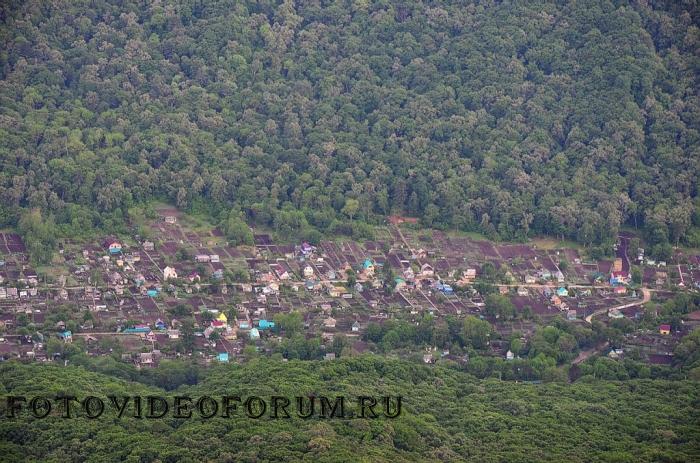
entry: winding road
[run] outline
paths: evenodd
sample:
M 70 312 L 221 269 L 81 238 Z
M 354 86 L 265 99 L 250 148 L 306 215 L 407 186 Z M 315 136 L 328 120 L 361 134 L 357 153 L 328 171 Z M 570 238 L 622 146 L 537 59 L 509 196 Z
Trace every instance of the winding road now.
M 651 298 L 651 291 L 647 288 L 641 288 L 643 296 L 641 300 L 609 308 L 598 309 L 583 319 L 588 323 L 592 325 L 592 320 L 594 316 L 600 315 L 610 310 L 615 309 L 619 310 L 647 303 Z M 594 354 L 603 350 L 610 345 L 607 341 L 603 344 L 581 352 L 572 362 L 572 365 L 577 365 L 583 362 Z
M 641 288 L 643 296 L 642 300 L 632 302 L 608 308 L 599 309 L 593 312 L 584 319 L 587 323 L 591 324 L 594 316 L 600 315 L 611 310 L 615 309 L 620 310 L 631 307 L 644 304 L 648 302 L 651 298 L 651 291 L 646 288 Z

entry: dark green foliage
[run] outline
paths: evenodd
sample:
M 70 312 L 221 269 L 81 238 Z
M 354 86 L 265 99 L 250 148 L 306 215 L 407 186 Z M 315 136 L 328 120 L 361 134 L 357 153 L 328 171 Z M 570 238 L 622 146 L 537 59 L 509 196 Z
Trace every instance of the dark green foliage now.
M 639 285 L 642 283 L 643 275 L 642 270 L 638 267 L 636 266 L 632 268 L 631 274 L 632 282 L 635 284 Z
M 85 397 L 88 393 L 102 398 L 108 395 L 186 395 L 190 397 L 236 395 L 246 397 L 344 395 L 356 405 L 356 395 L 402 395 L 403 403 L 402 415 L 396 419 L 269 419 L 269 412 L 260 420 L 249 419 L 239 410 L 230 418 L 175 420 L 171 415 L 163 419 L 116 419 L 110 407 L 102 418 L 92 421 L 83 417 L 34 419 L 25 414 L 17 420 L 0 419 L 0 445 L 6 462 L 125 461 L 143 462 L 258 461 L 313 461 L 330 462 L 363 461 L 464 461 L 497 462 L 507 461 L 596 462 L 623 461 L 697 461 L 700 457 L 697 399 L 700 391 L 697 382 L 652 380 L 593 380 L 569 385 L 551 384 L 534 385 L 493 380 L 476 380 L 467 374 L 440 366 L 432 367 L 368 356 L 330 362 L 283 362 L 258 359 L 245 364 L 215 367 L 196 383 L 172 392 L 87 371 L 83 368 L 9 363 L 0 365 L 0 390 L 3 395 L 53 395 L 64 393 Z M 162 373 L 159 367 L 150 373 L 156 378 Z
M 155 197 L 227 222 L 229 210 L 243 211 L 246 221 L 272 227 L 282 236 L 318 241 L 319 231 L 364 237 L 392 211 L 420 216 L 424 226 L 480 231 L 492 238 L 521 239 L 536 232 L 562 236 L 607 249 L 622 224 L 644 227 L 651 256 L 666 256 L 669 245 L 698 243 L 700 215 L 697 198 L 699 117 L 698 6 L 693 2 L 338 2 L 326 5 L 315 2 L 191 0 L 164 5 L 148 2 L 72 2 L 12 1 L 0 6 L 0 226 L 16 225 L 25 210 L 40 209 L 43 225 L 61 234 L 81 235 L 97 228 L 116 234 L 132 211 Z M 46 261 L 51 241 L 39 244 L 41 229 L 22 227 L 37 260 Z M 250 242 L 237 218 L 226 231 L 234 242 Z
M 492 316 L 498 317 L 502 320 L 510 320 L 514 318 L 516 314 L 516 310 L 514 305 L 511 301 L 509 297 L 498 294 L 489 294 L 486 298 L 486 313 Z
M 677 361 L 687 370 L 688 370 L 691 377 L 696 380 L 700 380 L 700 329 L 695 329 L 679 343 L 674 352 Z
M 475 349 L 481 349 L 485 348 L 492 333 L 492 328 L 489 322 L 470 315 L 465 318 L 464 320 L 462 333 L 465 344 L 469 345 Z
M 304 325 L 303 316 L 300 312 L 296 312 L 284 313 L 277 313 L 274 317 L 275 326 L 276 330 L 284 332 L 286 336 L 291 337 L 296 334 L 301 334 Z
M 240 216 L 239 214 L 231 213 L 224 225 L 224 230 L 229 243 L 234 246 L 241 245 L 254 245 L 254 240 L 253 233 L 245 222 Z
M 23 214 L 19 221 L 18 230 L 25 238 L 28 250 L 34 260 L 38 263 L 51 263 L 53 250 L 56 244 L 56 239 L 54 225 L 52 220 L 45 220 L 39 209 L 33 209 Z

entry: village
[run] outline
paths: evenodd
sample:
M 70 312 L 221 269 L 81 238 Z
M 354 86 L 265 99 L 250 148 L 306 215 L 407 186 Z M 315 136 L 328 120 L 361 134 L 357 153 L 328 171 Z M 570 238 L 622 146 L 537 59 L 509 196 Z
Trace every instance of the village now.
M 80 339 L 90 356 L 110 355 L 118 345 L 122 360 L 140 368 L 154 366 L 164 359 L 186 355 L 204 363 L 238 361 L 247 345 L 265 354 L 268 342 L 280 338 L 279 315 L 300 313 L 305 337 L 320 337 L 325 346 L 341 333 L 356 354 L 373 350 L 365 335 L 368 326 L 398 317 L 416 321 L 428 314 L 438 317 L 473 315 L 490 322 L 502 340 L 517 331 L 526 340 L 538 327 L 557 317 L 579 324 L 610 323 L 617 319 L 641 319 L 647 305 L 663 302 L 677 292 L 700 290 L 700 256 L 675 254 L 673 262 L 658 262 L 645 258 L 643 248 L 630 249 L 631 235 L 621 234 L 612 259 L 587 262 L 576 249 L 539 246 L 535 244 L 501 244 L 412 226 L 410 218 L 390 217 L 385 227 L 378 228 L 375 240 L 360 243 L 345 239 L 309 243 L 277 244 L 269 233 L 254 229 L 254 246 L 230 246 L 223 232 L 215 227 L 194 227 L 186 214 L 164 206 L 150 225 L 149 239 L 137 236 L 105 237 L 101 242 L 89 244 L 67 241 L 61 244 L 60 259 L 48 268 L 32 269 L 21 237 L 12 233 L 0 234 L 0 360 L 55 361 L 62 359 L 55 343 L 71 344 Z M 626 344 L 644 351 L 649 364 L 671 364 L 673 348 L 700 320 L 699 313 L 690 313 L 679 330 L 665 324 L 629 335 Z M 512 301 L 518 316 L 504 320 L 485 310 L 484 284 Z M 506 342 L 490 341 L 491 355 L 511 360 L 514 356 Z M 624 348 L 604 351 L 599 352 L 616 359 L 624 355 Z M 192 337 L 190 353 L 178 348 L 185 336 Z M 598 349 L 582 353 L 574 362 L 581 362 Z M 194 326 L 183 328 L 183 318 L 193 318 Z M 436 360 L 428 345 L 425 363 Z M 632 265 L 643 270 L 633 282 Z M 331 360 L 337 355 L 329 349 L 324 358 Z

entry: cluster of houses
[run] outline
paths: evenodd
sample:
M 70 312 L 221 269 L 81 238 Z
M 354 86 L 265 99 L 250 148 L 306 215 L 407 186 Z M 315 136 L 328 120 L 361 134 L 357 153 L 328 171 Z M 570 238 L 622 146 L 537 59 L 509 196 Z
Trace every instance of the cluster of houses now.
M 26 299 L 37 296 L 37 287 L 39 283 L 37 272 L 27 263 L 22 263 L 21 268 L 13 267 L 17 270 L 11 270 L 7 269 L 8 266 L 6 260 L 0 259 L 0 286 L 0 301 L 5 300 L 17 300 Z M 10 283 L 9 273 L 14 276 L 12 286 L 3 286 Z
M 173 352 L 167 347 L 182 340 L 181 323 L 168 313 L 175 305 L 184 304 L 194 318 L 197 349 L 216 353 L 210 359 L 227 363 L 247 343 L 264 344 L 264 340 L 281 334 L 274 321 L 276 315 L 294 310 L 302 313 L 306 335 L 320 335 L 325 343 L 341 332 L 359 345 L 362 333 L 369 323 L 382 323 L 393 316 L 389 307 L 403 309 L 403 315 L 419 317 L 424 312 L 439 316 L 446 314 L 480 314 L 485 301 L 473 287 L 465 293 L 459 289 L 473 286 L 481 272 L 482 260 L 451 255 L 443 258 L 436 249 L 407 249 L 403 242 L 393 241 L 388 247 L 370 242 L 363 248 L 356 244 L 323 242 L 316 246 L 306 242 L 295 245 L 276 245 L 268 238 L 256 234 L 256 246 L 234 249 L 220 243 L 204 245 L 205 238 L 193 245 L 192 232 L 178 234 L 186 239 L 135 240 L 106 239 L 98 246 L 71 252 L 60 250 L 71 273 L 44 284 L 25 261 L 11 272 L 3 271 L 4 260 L 0 262 L 0 307 L 5 300 L 7 308 L 0 318 L 0 328 L 13 332 L 20 312 L 32 323 L 39 325 L 51 309 L 48 304 L 73 303 L 92 314 L 93 319 L 73 325 L 56 328 L 55 335 L 64 342 L 73 342 L 77 335 L 94 342 L 98 332 L 111 332 L 122 341 L 135 339 L 134 352 L 150 348 L 149 355 L 133 355 L 128 358 L 140 366 L 152 366 Z M 542 266 L 534 256 L 529 264 L 518 268 L 516 261 L 506 274 L 515 284 L 500 286 L 499 292 L 512 297 L 511 288 L 518 285 L 516 295 L 524 305 L 536 305 L 544 298 L 544 307 L 537 309 L 553 316 L 563 312 L 570 321 L 582 315 L 580 300 L 574 301 L 564 273 L 554 265 Z M 623 268 L 621 259 L 615 259 L 608 275 L 595 275 L 595 280 L 615 294 L 627 293 L 630 276 Z M 158 225 L 179 231 L 180 223 L 175 215 L 166 214 Z M 243 266 L 246 279 L 232 280 L 232 266 Z M 591 295 L 590 290 L 577 290 L 577 296 Z M 387 275 L 392 275 L 393 282 L 386 282 Z M 177 253 L 184 247 L 189 253 Z
M 623 271 L 622 258 L 616 258 L 613 263 L 609 280 L 609 284 L 612 286 L 614 294 L 619 294 L 621 295 L 627 293 L 627 289 L 626 285 L 629 284 L 630 276 L 628 271 Z

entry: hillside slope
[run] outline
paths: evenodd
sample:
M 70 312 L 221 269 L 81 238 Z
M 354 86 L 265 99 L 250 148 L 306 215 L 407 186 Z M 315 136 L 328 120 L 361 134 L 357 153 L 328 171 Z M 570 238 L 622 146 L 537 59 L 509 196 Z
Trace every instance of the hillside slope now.
M 700 390 L 697 383 L 638 380 L 622 382 L 599 381 L 569 385 L 531 385 L 494 381 L 479 381 L 466 374 L 440 367 L 430 368 L 404 362 L 368 356 L 332 362 L 282 362 L 259 360 L 243 365 L 222 366 L 211 371 L 198 385 L 182 387 L 175 393 L 192 397 L 231 395 L 268 397 L 272 395 L 295 396 L 380 395 L 404 396 L 403 414 L 397 419 L 267 419 L 252 419 L 240 414 L 227 418 L 177 420 L 170 417 L 163 419 L 114 418 L 112 411 L 97 419 L 51 417 L 41 420 L 25 418 L 13 421 L 3 418 L 0 422 L 0 438 L 3 461 L 138 461 L 142 462 L 247 461 L 544 461 L 605 462 L 691 461 L 700 458 L 700 433 L 697 427 Z M 166 395 L 165 391 L 123 381 L 75 367 L 6 364 L 0 365 L 1 395 L 52 395 L 60 392 L 104 397 L 109 394 Z
M 516 239 L 536 232 L 567 236 L 587 244 L 610 242 L 622 223 L 647 227 L 650 244 L 700 243 L 698 203 L 700 104 L 698 98 L 700 19 L 696 2 L 469 2 L 380 1 L 326 2 L 192 0 L 177 2 L 9 1 L 0 7 L 0 226 L 13 225 L 28 208 L 41 208 L 42 219 L 65 234 L 118 227 L 131 206 L 158 196 L 185 208 L 204 209 L 222 220 L 243 211 L 249 221 L 273 226 L 282 234 L 316 237 L 319 230 L 363 235 L 362 222 L 375 222 L 391 212 L 421 216 L 424 225 L 481 231 L 494 238 Z

